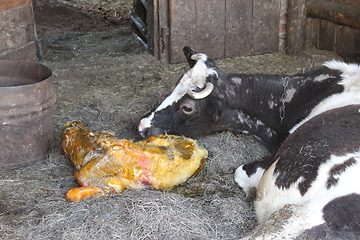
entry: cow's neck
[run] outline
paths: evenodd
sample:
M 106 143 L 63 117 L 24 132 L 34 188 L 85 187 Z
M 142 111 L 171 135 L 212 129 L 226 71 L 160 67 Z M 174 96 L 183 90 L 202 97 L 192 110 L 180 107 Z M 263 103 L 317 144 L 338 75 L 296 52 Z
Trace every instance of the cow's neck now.
M 246 114 L 240 110 L 232 109 L 223 111 L 223 115 L 226 116 L 225 119 L 224 129 L 227 129 L 238 132 L 242 132 L 253 136 L 257 139 L 267 148 L 271 151 L 274 145 L 274 141 L 277 135 L 277 131 L 266 125 L 260 120 Z M 234 125 L 234 122 L 239 123 Z
M 288 134 L 290 129 L 307 117 L 313 109 L 323 100 L 334 94 L 342 92 L 345 88 L 339 83 L 342 79 L 340 72 L 326 67 L 322 67 L 313 71 L 301 74 L 290 76 L 289 83 L 285 88 L 288 76 L 263 74 L 232 74 L 224 75 L 224 80 L 219 81 L 219 99 L 225 99 L 225 104 L 226 112 L 223 118 L 228 125 L 227 129 L 248 133 L 258 138 L 263 142 L 265 146 L 273 146 L 278 147 Z M 285 107 L 284 111 L 280 111 L 280 107 Z M 282 95 L 286 92 L 286 96 Z
M 284 100 L 282 96 L 284 92 L 284 76 L 276 75 L 262 75 L 239 75 L 239 79 L 241 79 L 241 84 L 227 84 L 227 87 L 231 85 L 231 88 L 226 89 L 227 107 L 224 114 L 227 124 L 227 129 L 246 133 L 252 135 L 261 141 L 268 149 L 272 149 L 280 127 L 281 123 L 280 109 L 283 105 L 282 100 Z M 241 96 L 240 99 L 234 99 L 231 94 L 236 92 L 236 96 Z M 236 81 L 236 78 L 232 78 L 232 82 Z

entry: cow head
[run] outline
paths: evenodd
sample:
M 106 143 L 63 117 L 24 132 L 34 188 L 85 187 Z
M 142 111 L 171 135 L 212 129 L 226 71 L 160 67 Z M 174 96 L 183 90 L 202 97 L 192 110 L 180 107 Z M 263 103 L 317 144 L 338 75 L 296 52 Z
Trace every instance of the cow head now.
M 216 130 L 215 128 L 218 115 L 221 108 L 220 101 L 213 97 L 218 80 L 218 74 L 216 64 L 204 54 L 198 53 L 186 46 L 183 50 L 191 69 L 182 76 L 172 93 L 154 110 L 141 119 L 138 129 L 141 136 L 146 137 L 163 134 L 172 134 L 183 135 L 191 137 L 197 136 L 204 133 Z M 213 124 L 214 128 L 210 129 Z

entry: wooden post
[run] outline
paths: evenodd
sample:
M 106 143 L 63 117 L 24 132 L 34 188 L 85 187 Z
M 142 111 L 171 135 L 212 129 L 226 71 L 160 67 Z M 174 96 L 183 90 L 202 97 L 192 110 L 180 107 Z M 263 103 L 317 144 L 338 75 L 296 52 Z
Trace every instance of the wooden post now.
M 1 31 L 0 38 L 0 59 L 10 60 L 37 61 L 36 36 L 35 24 L 33 12 L 32 1 L 30 0 L 0 0 L 0 27 Z
M 307 14 L 309 17 L 318 18 L 331 21 L 335 23 L 358 29 L 360 29 L 360 9 L 344 4 L 322 0 L 317 0 L 315 1 L 311 1 L 308 6 Z
M 160 37 L 158 37 L 156 29 L 158 29 L 158 16 L 157 12 L 158 10 L 157 8 L 158 4 L 156 0 L 148 0 L 147 3 L 147 15 L 146 19 L 147 25 L 147 42 L 148 48 L 151 54 L 153 54 L 158 60 L 159 56 L 157 55 L 159 52 L 157 39 Z
M 289 54 L 296 54 L 305 49 L 306 35 L 306 0 L 289 0 L 288 3 L 287 29 L 286 44 L 286 52 Z

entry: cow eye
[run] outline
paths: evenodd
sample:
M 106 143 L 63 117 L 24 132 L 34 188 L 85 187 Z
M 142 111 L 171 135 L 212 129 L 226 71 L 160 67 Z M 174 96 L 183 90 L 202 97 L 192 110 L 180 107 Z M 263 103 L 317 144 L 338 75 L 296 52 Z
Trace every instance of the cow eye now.
M 190 115 L 192 114 L 196 111 L 195 108 L 195 103 L 193 99 L 186 99 L 180 104 L 179 109 L 182 113 L 186 115 Z
M 188 114 L 192 112 L 193 112 L 193 108 L 186 106 L 182 106 L 181 110 L 183 113 Z

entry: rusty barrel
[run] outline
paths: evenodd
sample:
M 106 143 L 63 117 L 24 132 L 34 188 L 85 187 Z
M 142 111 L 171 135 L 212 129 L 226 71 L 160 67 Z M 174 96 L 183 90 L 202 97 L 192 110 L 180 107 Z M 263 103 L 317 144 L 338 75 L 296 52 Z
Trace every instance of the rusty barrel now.
M 0 163 L 0 169 L 8 169 L 33 163 L 44 158 L 52 147 L 54 139 L 53 112 L 55 101 L 55 95 L 52 80 L 52 73 L 50 69 L 43 65 L 35 62 L 27 62 L 4 60 L 0 60 Z

